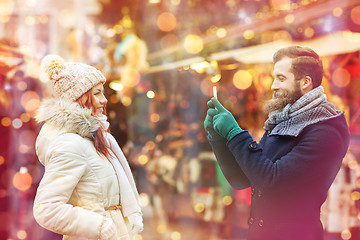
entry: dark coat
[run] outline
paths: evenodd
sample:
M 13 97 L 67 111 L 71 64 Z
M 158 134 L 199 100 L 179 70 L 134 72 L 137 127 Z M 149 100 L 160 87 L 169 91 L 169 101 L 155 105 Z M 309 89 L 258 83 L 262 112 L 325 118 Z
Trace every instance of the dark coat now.
M 343 113 L 334 118 L 325 120 L 305 127 L 298 136 L 290 136 L 265 133 L 260 142 L 256 143 L 248 132 L 244 131 L 234 137 L 228 142 L 224 139 L 209 140 L 220 166 L 229 183 L 236 189 L 243 189 L 251 186 L 252 197 L 250 215 L 248 220 L 249 228 L 249 240 L 323 240 L 323 229 L 320 220 L 320 208 L 326 199 L 328 190 L 336 176 L 341 166 L 342 160 L 347 151 L 350 135 Z

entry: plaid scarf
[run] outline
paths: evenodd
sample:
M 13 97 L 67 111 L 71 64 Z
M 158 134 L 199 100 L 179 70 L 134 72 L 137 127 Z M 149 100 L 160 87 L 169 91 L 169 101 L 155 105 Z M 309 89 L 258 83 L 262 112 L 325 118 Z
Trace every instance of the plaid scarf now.
M 272 132 L 269 135 L 277 135 L 298 136 L 303 129 L 307 126 L 314 124 L 318 122 L 326 120 L 340 116 L 343 112 L 336 110 L 333 104 L 327 102 L 323 87 L 319 86 L 305 94 L 294 103 L 286 105 L 282 110 L 274 111 L 269 114 L 269 118 L 265 122 L 264 130 Z

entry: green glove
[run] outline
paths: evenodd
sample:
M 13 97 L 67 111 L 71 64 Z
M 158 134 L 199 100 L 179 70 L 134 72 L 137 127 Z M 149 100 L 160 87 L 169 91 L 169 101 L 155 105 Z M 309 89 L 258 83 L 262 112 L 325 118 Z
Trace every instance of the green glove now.
M 218 139 L 222 138 L 213 128 L 213 118 L 210 114 L 217 114 L 215 113 L 211 113 L 209 114 L 209 112 L 216 111 L 215 109 L 210 109 L 212 108 L 208 109 L 208 112 L 204 121 L 204 127 L 211 139 Z
M 217 99 L 213 97 L 211 100 L 212 104 L 208 102 L 208 106 L 212 105 L 216 108 L 214 109 L 210 108 L 207 113 L 212 117 L 213 129 L 221 136 L 227 139 L 228 141 L 232 139 L 234 136 L 243 131 L 239 126 L 231 113 L 223 107 Z M 212 111 L 209 110 L 214 110 Z

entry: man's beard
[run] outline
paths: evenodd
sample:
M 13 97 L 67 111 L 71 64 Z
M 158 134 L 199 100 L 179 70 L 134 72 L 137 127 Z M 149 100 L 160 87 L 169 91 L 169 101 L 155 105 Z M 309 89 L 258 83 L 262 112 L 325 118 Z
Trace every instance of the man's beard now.
M 294 92 L 283 91 L 279 90 L 276 92 L 274 92 L 272 99 L 269 100 L 265 102 L 265 106 L 264 107 L 267 112 L 270 113 L 274 111 L 278 111 L 283 109 L 286 105 L 295 103 L 302 95 L 301 91 L 299 86 L 297 86 Z

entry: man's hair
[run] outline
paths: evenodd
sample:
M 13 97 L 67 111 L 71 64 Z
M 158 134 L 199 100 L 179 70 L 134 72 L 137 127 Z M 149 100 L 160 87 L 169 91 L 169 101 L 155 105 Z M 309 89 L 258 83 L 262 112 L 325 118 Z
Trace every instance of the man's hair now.
M 320 86 L 322 81 L 323 75 L 323 65 L 321 60 L 319 56 L 316 52 L 309 48 L 297 46 L 292 46 L 280 49 L 274 54 L 273 59 L 274 64 L 279 61 L 284 57 L 288 57 L 292 59 L 292 65 L 290 70 L 294 75 L 296 80 L 301 79 L 306 76 L 310 76 L 313 84 L 313 88 Z

